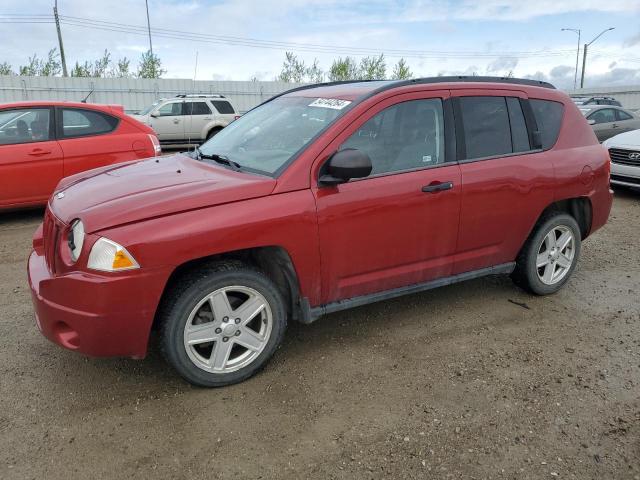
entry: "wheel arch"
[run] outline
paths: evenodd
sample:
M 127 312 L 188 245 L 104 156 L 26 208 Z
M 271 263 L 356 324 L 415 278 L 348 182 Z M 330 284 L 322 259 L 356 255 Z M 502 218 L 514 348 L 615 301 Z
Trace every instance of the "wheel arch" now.
M 217 132 L 221 131 L 224 127 L 224 125 L 218 124 L 213 124 L 206 127 L 204 138 L 208 139 L 213 132 Z
M 287 314 L 292 320 L 301 321 L 304 309 L 300 306 L 301 300 L 300 287 L 297 273 L 291 257 L 285 248 L 275 245 L 271 245 L 231 251 L 190 260 L 176 267 L 169 277 L 162 294 L 161 301 L 169 290 L 186 274 L 195 270 L 201 269 L 213 263 L 228 261 L 239 261 L 246 265 L 254 267 L 264 273 L 276 286 L 283 296 L 287 310 Z M 155 316 L 152 329 L 158 328 L 158 316 Z

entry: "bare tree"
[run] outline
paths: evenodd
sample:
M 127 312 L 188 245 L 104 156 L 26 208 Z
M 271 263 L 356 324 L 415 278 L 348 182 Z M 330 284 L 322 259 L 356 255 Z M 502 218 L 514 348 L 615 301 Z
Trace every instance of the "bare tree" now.
M 312 65 L 306 69 L 306 77 L 310 83 L 320 83 L 324 81 L 324 77 L 325 75 L 324 71 L 320 68 L 318 59 L 314 59 L 314 61 Z
M 15 75 L 11 65 L 7 62 L 4 62 L 0 63 L 0 75 Z
M 359 69 L 358 78 L 364 80 L 377 80 L 384 79 L 386 75 L 386 64 L 383 53 L 379 57 L 365 57 L 361 59 Z
M 26 76 L 54 76 L 60 74 L 61 70 L 60 56 L 55 47 L 48 52 L 46 59 L 39 59 L 36 53 L 31 57 L 28 58 L 28 64 L 19 67 L 19 74 Z
M 298 83 L 303 82 L 307 71 L 304 61 L 298 59 L 298 57 L 292 52 L 286 52 L 281 72 L 276 79 L 282 82 L 294 82 Z

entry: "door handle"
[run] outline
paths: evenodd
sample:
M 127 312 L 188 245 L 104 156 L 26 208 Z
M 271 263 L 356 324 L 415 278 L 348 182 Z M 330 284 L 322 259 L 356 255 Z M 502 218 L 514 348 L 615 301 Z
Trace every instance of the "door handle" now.
M 430 184 L 422 187 L 422 192 L 429 193 L 436 193 L 441 191 L 448 190 L 453 188 L 453 181 L 448 181 L 446 182 L 433 182 Z
M 204 117 L 205 120 L 210 120 L 213 118 L 211 117 Z
M 173 122 L 174 124 L 178 124 L 180 121 L 179 119 L 174 119 Z
M 39 149 L 35 149 L 28 153 L 28 155 L 33 156 L 37 156 L 49 154 L 51 153 L 51 150 L 46 150 L 38 148 Z
M 612 125 L 612 128 L 619 128 L 619 125 L 615 123 Z

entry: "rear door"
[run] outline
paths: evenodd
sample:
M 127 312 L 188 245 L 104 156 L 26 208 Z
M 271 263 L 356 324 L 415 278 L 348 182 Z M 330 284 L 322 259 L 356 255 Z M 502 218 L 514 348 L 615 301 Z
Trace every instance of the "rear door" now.
M 64 153 L 64 177 L 94 168 L 135 158 L 131 138 L 127 135 L 118 135 L 112 134 L 119 127 L 120 119 L 104 112 L 90 109 L 63 107 L 56 107 L 57 138 Z
M 236 111 L 229 101 L 225 100 L 213 100 L 211 102 L 216 110 L 216 116 L 219 124 L 225 126 L 234 121 L 236 115 Z
M 616 109 L 616 120 L 615 125 L 617 125 L 615 134 L 621 133 L 637 129 L 640 129 L 640 118 L 632 116 L 631 114 L 621 109 Z
M 160 141 L 176 141 L 185 139 L 185 127 L 183 111 L 184 100 L 174 100 L 166 103 L 155 110 L 150 118 L 150 125 L 156 133 Z
M 48 198 L 63 175 L 63 154 L 54 134 L 54 116 L 53 109 L 49 107 L 31 107 L 0 110 L 0 206 L 4 207 L 46 203 Z
M 186 137 L 188 139 L 200 140 L 204 138 L 206 127 L 214 118 L 213 112 L 209 106 L 205 101 L 184 101 L 184 118 Z
M 367 153 L 372 160 L 373 170 L 369 177 L 334 186 L 321 186 L 315 177 L 313 190 L 316 197 L 321 249 L 323 303 L 375 293 L 448 276 L 452 271 L 458 227 L 460 202 L 460 172 L 445 137 L 445 109 L 448 90 L 399 95 L 386 100 L 373 107 L 332 142 L 321 156 L 323 163 L 336 150 L 355 148 Z
M 534 116 L 526 95 L 520 91 L 480 90 L 453 90 L 456 122 L 457 149 L 462 179 L 462 200 L 460 226 L 454 273 L 473 271 L 514 261 L 519 251 L 540 213 L 554 200 L 554 169 L 550 157 L 533 144 L 536 140 L 530 136 L 529 131 L 535 131 Z M 556 141 L 544 138 L 546 142 Z

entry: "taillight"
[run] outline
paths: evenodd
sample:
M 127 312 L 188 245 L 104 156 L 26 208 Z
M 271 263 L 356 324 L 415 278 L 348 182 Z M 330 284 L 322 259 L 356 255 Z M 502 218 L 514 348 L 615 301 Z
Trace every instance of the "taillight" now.
M 240 118 L 240 115 L 235 115 L 234 118 L 234 120 L 236 120 Z
M 149 139 L 150 138 L 154 151 L 155 156 L 160 156 L 161 154 L 161 147 L 160 143 L 158 139 L 155 135 L 151 134 L 148 134 Z

